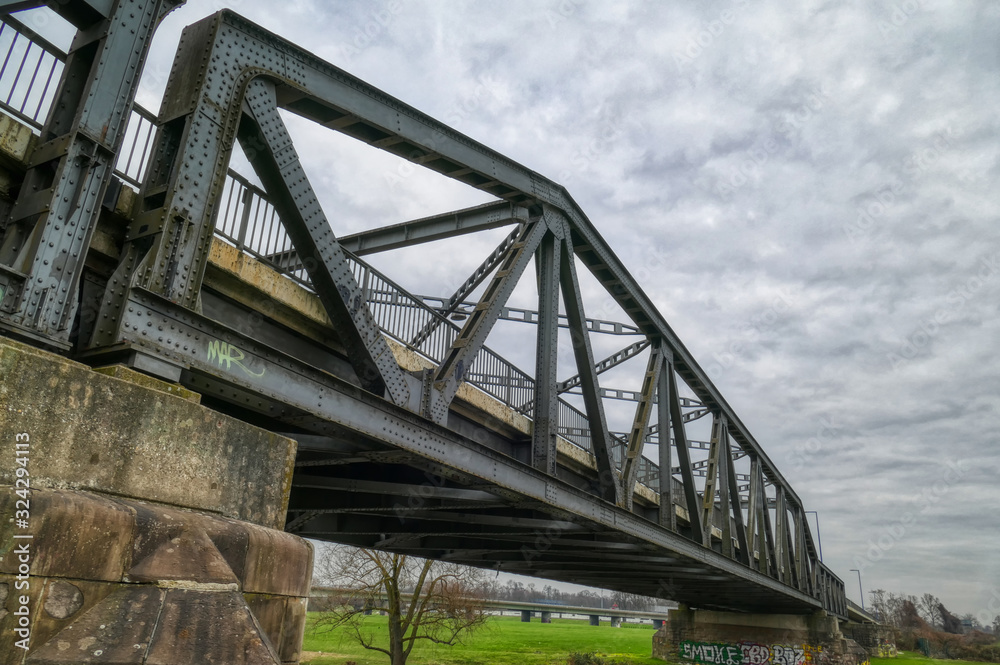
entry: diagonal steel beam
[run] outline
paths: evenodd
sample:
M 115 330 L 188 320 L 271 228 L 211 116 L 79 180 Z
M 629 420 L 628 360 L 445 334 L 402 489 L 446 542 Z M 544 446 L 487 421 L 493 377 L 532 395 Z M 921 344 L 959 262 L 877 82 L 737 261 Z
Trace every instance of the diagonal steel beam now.
M 690 526 L 690 538 L 699 543 L 702 539 L 702 522 L 700 514 L 701 508 L 698 501 L 688 441 L 686 434 L 681 406 L 678 395 L 674 364 L 671 360 L 668 365 L 670 424 L 673 430 L 673 437 L 675 442 Z
M 648 347 L 651 343 L 647 339 L 632 344 L 620 350 L 596 363 L 595 368 L 596 373 L 600 374 L 620 365 L 633 357 Z M 578 374 L 558 384 L 558 393 L 563 393 L 580 385 L 581 379 L 579 374 Z
M 714 413 L 710 441 L 709 455 L 706 462 L 705 482 L 702 497 L 702 542 L 704 546 L 711 547 L 711 541 L 716 492 L 719 487 L 719 473 L 721 450 L 721 438 L 723 429 L 722 420 L 724 416 L 718 413 Z
M 430 337 L 443 321 L 455 311 L 459 305 L 510 253 L 517 240 L 524 233 L 524 226 L 519 226 L 508 235 L 445 303 L 439 312 L 443 318 L 433 317 L 414 337 L 410 342 L 409 346 L 419 349 L 426 339 Z
M 410 407 L 417 391 L 410 388 L 414 380 L 400 368 L 367 305 L 355 278 L 347 264 L 346 257 L 331 230 L 329 223 L 302 167 L 292 141 L 277 110 L 274 84 L 258 78 L 248 85 L 244 108 L 244 120 L 240 125 L 238 138 L 285 224 L 286 231 L 301 256 L 314 257 L 305 263 L 312 283 L 363 387 L 378 395 L 387 394 L 394 403 Z
M 472 365 L 484 342 L 498 319 L 499 313 L 530 261 L 548 227 L 539 220 L 519 227 L 519 234 L 484 293 L 476 309 L 466 322 L 444 359 L 434 373 L 434 384 L 441 397 L 431 405 L 433 420 L 447 416 L 440 410 L 447 409 L 467 371 Z
M 637 404 L 632 426 L 628 436 L 622 473 L 622 479 L 623 487 L 622 498 L 625 508 L 632 509 L 633 495 L 639 463 L 642 453 L 642 449 L 647 437 L 649 421 L 653 409 L 655 392 L 659 382 L 662 360 L 659 344 L 654 344 L 650 353 L 640 392 L 640 398 Z
M 611 441 L 599 388 L 593 353 L 585 323 L 586 318 L 571 246 L 566 241 L 561 244 L 560 283 L 563 295 L 564 305 L 569 322 L 574 354 L 578 371 L 582 378 L 581 383 L 591 435 L 592 451 L 596 459 L 600 496 L 618 505 L 622 493 L 612 459 Z

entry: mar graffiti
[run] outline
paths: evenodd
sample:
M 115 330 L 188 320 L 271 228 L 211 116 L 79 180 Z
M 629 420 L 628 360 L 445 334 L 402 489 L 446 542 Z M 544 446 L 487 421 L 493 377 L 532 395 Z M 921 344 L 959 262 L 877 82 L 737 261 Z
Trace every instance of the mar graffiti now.
M 808 645 L 793 646 L 785 645 L 767 645 L 750 642 L 742 642 L 738 644 L 724 644 L 683 641 L 680 646 L 680 657 L 706 665 L 818 665 L 822 660 L 822 647 L 815 647 Z

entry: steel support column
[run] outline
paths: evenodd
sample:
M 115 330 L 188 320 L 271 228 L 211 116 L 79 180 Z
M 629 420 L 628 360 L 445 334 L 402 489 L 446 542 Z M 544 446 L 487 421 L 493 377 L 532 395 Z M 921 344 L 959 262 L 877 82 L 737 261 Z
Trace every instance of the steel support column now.
M 543 238 L 535 254 L 538 283 L 539 317 L 536 342 L 535 400 L 532 415 L 533 422 L 532 439 L 532 462 L 534 467 L 552 475 L 556 473 L 558 413 L 558 394 L 556 390 L 557 377 L 560 252 L 561 240 L 549 231 Z
M 85 258 L 124 134 L 141 73 L 153 34 L 161 19 L 184 0 L 121 0 L 111 3 L 51 2 L 59 12 L 77 22 L 78 32 L 69 53 L 51 112 L 42 130 L 10 218 L 5 222 L 0 247 L 0 328 L 63 350 L 70 348 L 79 304 L 79 289 Z

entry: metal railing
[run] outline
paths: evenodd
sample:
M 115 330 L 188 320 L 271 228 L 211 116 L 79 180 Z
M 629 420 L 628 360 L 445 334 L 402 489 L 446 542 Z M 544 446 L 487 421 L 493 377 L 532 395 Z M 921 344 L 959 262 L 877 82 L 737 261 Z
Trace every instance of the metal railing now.
M 4 53 L 0 73 L 0 109 L 40 131 L 50 110 L 67 55 L 12 16 L 6 15 L 0 17 L 0 53 Z M 274 207 L 268 200 L 266 192 L 240 174 L 229 169 L 216 214 L 216 236 L 312 290 L 311 281 Z M 350 266 L 376 321 L 385 334 L 436 364 L 442 362 L 461 329 L 424 298 L 412 295 L 383 274 L 355 256 L 348 254 Z M 528 414 L 534 401 L 534 379 L 485 345 L 464 375 L 466 382 L 515 410 Z M 140 190 L 149 164 L 157 129 L 156 115 L 135 102 L 115 163 L 115 175 L 133 188 Z M 592 453 L 591 433 L 587 416 L 560 398 L 558 432 L 567 442 Z M 657 491 L 659 483 L 659 468 L 644 456 L 639 462 L 638 481 Z M 621 470 L 626 444 L 620 433 L 612 438 L 612 454 L 616 467 Z M 434 332 L 414 346 L 415 337 L 432 321 L 437 321 Z M 619 334 L 633 332 L 622 329 Z
M 123 140 L 122 146 L 117 155 L 115 165 L 115 174 L 122 180 L 138 190 L 145 177 L 148 161 L 154 142 L 157 124 L 155 114 L 134 102 Z
M 0 66 L 0 103 L 5 111 L 36 129 L 40 129 L 51 107 L 64 66 L 66 55 L 63 51 L 40 36 L 12 16 L 4 15 L 0 21 L 0 51 L 3 55 L 3 62 Z

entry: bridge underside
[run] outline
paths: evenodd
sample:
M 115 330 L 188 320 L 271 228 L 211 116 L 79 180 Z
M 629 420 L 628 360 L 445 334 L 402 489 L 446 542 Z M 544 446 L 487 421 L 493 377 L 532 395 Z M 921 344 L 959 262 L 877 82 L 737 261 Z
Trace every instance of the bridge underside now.
M 23 159 L 21 194 L 6 217 L 0 247 L 0 327 L 9 335 L 48 346 L 92 365 L 120 363 L 189 388 L 219 411 L 299 441 L 286 530 L 297 535 L 677 600 L 694 607 L 754 612 L 846 614 L 842 581 L 819 561 L 800 499 L 565 189 L 234 14 L 225 11 L 189 27 L 182 39 L 142 178 L 113 177 L 141 61 L 98 67 L 124 48 L 139 55 L 157 20 L 176 2 L 141 0 L 147 11 L 137 19 L 124 2 L 107 2 L 110 21 L 88 14 L 71 17 L 97 37 L 64 55 L 68 74 L 59 91 L 68 98 L 41 128 L 34 154 Z M 287 110 L 491 194 L 497 203 L 336 239 L 277 110 Z M 361 261 L 359 255 L 502 226 L 513 231 L 450 299 L 417 297 Z M 587 318 L 577 266 L 588 270 L 630 322 L 610 324 L 640 340 L 601 360 L 590 341 L 608 323 Z M 518 316 L 534 324 L 525 343 L 536 351 L 533 371 L 523 371 L 484 345 L 497 321 Z M 647 360 L 635 391 L 602 388 L 597 376 L 636 357 Z M 507 302 L 523 275 L 537 283 L 538 310 L 513 312 Z M 242 145 L 264 189 L 226 173 L 236 145 Z M 634 400 L 636 413 L 619 433 L 609 425 L 606 399 Z M 576 375 L 558 381 L 559 331 L 568 331 Z M 268 232 L 252 225 L 251 205 L 269 209 L 281 243 L 262 245 Z M 233 226 L 224 199 L 238 189 L 242 207 Z M 709 441 L 696 441 L 692 423 L 704 417 Z M 118 96 L 105 109 L 101 90 Z M 656 449 L 657 463 L 643 456 L 647 447 Z M 88 88 L 73 80 L 89 71 Z M 579 394 L 582 409 L 563 400 Z

